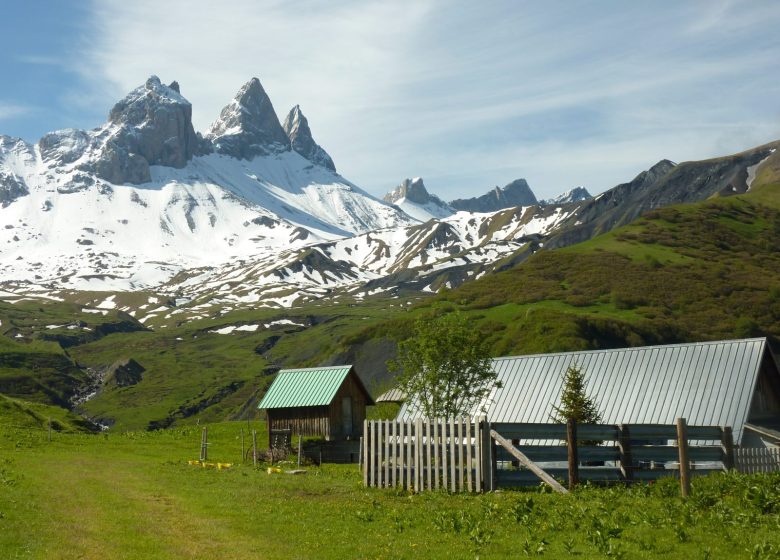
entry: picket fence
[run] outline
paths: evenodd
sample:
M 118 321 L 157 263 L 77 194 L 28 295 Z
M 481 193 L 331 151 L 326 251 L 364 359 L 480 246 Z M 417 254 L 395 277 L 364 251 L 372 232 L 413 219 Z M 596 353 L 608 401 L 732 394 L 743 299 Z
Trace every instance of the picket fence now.
M 364 421 L 362 464 L 365 485 L 377 487 L 401 487 L 419 492 L 424 490 L 447 489 L 453 492 L 481 492 L 490 488 L 484 485 L 489 480 L 491 439 L 484 417 L 478 418 L 460 418 L 425 420 L 421 419 L 402 421 L 392 420 Z
M 780 472 L 780 448 L 740 448 L 735 450 L 735 467 L 739 472 L 751 474 L 756 473 Z

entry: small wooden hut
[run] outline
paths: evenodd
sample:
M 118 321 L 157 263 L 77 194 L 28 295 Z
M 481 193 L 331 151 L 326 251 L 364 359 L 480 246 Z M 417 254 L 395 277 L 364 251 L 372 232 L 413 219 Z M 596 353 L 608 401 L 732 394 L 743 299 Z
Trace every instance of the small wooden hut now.
M 276 430 L 292 428 L 293 433 L 305 436 L 323 436 L 327 441 L 344 440 L 354 440 L 361 437 L 367 406 L 375 403 L 351 365 L 340 366 L 281 370 L 257 408 L 266 410 L 269 436 Z

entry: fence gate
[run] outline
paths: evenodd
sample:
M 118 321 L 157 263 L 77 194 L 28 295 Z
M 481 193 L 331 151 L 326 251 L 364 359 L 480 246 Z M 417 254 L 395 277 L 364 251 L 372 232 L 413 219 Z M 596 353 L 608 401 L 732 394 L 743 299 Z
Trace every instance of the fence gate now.
M 481 492 L 489 488 L 491 474 L 490 449 L 491 443 L 489 426 L 484 417 L 480 418 L 394 420 L 365 420 L 362 452 L 364 485 L 376 487 L 397 487 L 417 491 L 436 489 L 448 489 L 452 491 Z

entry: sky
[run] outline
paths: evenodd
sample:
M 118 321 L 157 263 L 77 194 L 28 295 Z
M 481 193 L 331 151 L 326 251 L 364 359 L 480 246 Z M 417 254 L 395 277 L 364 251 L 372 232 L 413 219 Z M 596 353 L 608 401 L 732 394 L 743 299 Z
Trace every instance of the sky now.
M 665 157 L 678 162 L 730 154 L 780 138 L 780 32 L 780 4 L 775 0 L 536 1 L 502 0 L 483 2 L 452 0 L 295 0 L 135 0 L 3 2 L 0 26 L 0 133 L 35 141 L 48 131 L 68 127 L 93 128 L 105 121 L 112 105 L 154 73 L 166 83 L 177 79 L 184 96 L 192 103 L 195 129 L 204 132 L 242 85 L 256 75 L 270 96 L 280 120 L 297 103 L 307 117 L 316 141 L 331 154 L 341 175 L 379 197 L 408 177 L 422 176 L 429 191 L 447 200 L 475 195 L 524 177 L 539 198 L 548 198 L 579 185 L 595 194 L 627 181 Z

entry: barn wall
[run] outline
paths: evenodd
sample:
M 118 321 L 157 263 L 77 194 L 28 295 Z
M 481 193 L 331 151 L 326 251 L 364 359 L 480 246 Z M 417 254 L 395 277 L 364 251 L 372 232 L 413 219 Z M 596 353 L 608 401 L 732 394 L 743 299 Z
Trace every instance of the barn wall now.
M 759 374 L 749 414 L 749 419 L 759 419 L 772 418 L 780 416 L 780 390 L 778 392 L 777 381 L 774 377 L 775 372 L 766 367 L 762 367 Z

